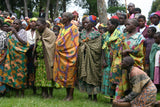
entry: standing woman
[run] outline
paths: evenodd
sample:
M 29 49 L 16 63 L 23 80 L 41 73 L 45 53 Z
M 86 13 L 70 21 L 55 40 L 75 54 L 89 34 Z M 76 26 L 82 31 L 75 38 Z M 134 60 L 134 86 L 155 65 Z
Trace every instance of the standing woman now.
M 97 101 L 97 95 L 100 91 L 101 79 L 101 34 L 97 31 L 94 30 L 93 27 L 95 25 L 96 21 L 96 16 L 92 15 L 88 17 L 84 20 L 84 26 L 83 26 L 85 30 L 83 30 L 80 34 L 80 44 L 78 54 L 78 71 L 79 83 L 79 87 L 80 91 L 82 91 L 87 92 L 88 96 L 88 98 L 92 100 L 92 96 L 94 101 Z
M 122 53 L 123 57 L 128 56 L 128 55 L 131 56 L 134 60 L 135 61 L 134 66 L 139 68 L 143 70 L 144 69 L 143 64 L 144 53 L 143 48 L 143 43 L 145 39 L 144 37 L 141 33 L 137 32 L 137 30 L 136 29 L 139 24 L 137 20 L 135 19 L 128 19 L 125 24 L 127 33 L 126 32 L 126 36 L 124 42 L 123 49 Z M 122 81 L 120 83 L 119 87 L 118 92 L 120 92 L 122 93 L 118 95 L 121 97 L 125 96 L 124 95 L 123 91 L 124 93 L 127 89 L 128 91 L 128 86 L 129 86 L 127 78 L 127 71 L 125 70 L 123 70 L 122 77 Z
M 102 40 L 103 46 L 102 44 L 103 54 L 102 52 L 103 60 L 103 77 L 102 86 L 101 90 L 103 94 L 108 95 L 111 97 L 113 97 L 115 94 L 116 86 L 120 84 L 119 83 L 121 79 L 121 69 L 120 65 L 122 57 L 120 53 L 120 51 L 122 47 L 122 40 L 124 39 L 121 31 L 118 30 L 117 27 L 119 24 L 118 20 L 116 19 L 110 19 L 107 24 L 107 29 L 108 31 L 102 36 Z
M 2 74 L 4 70 L 4 64 L 6 56 L 7 50 L 7 33 L 6 32 L 2 30 L 4 21 L 4 18 L 0 17 L 0 41 L 1 39 L 0 44 L 0 94 L 4 94 L 5 90 L 6 92 L 6 86 L 1 82 L 3 81 Z
M 54 83 L 53 80 L 53 71 L 52 73 L 53 67 L 53 61 L 55 45 L 56 37 L 54 33 L 48 28 L 47 28 L 45 19 L 43 19 L 39 18 L 36 23 L 37 27 L 37 32 L 38 30 L 39 36 L 38 33 L 36 37 L 35 54 L 35 62 L 37 63 L 36 65 L 35 82 L 35 86 L 37 87 L 41 87 L 42 89 L 42 97 L 47 98 L 51 98 L 53 93 L 52 94 L 53 90 Z M 49 89 L 49 93 L 48 95 L 48 91 Z
M 26 61 L 27 61 L 25 53 L 26 53 L 29 48 L 29 43 L 27 43 L 27 38 L 26 31 L 23 29 L 21 29 L 21 21 L 17 19 L 13 22 L 11 29 L 10 27 L 9 29 L 13 32 L 9 33 L 8 41 L 8 45 L 6 58 L 4 68 L 4 73 L 2 75 L 3 79 L 3 83 L 15 89 L 16 89 L 16 96 L 19 96 L 19 91 L 21 91 L 21 95 L 23 98 L 24 94 L 24 89 L 26 88 L 27 84 L 26 85 L 27 72 Z
M 53 76 L 53 80 L 59 84 L 65 87 L 66 87 L 67 95 L 65 99 L 67 101 L 69 101 L 73 99 L 73 93 L 75 85 L 75 83 L 77 75 L 77 66 L 76 68 L 77 62 L 77 58 L 79 42 L 79 35 L 77 26 L 76 26 L 72 24 L 71 25 L 71 21 L 73 17 L 72 13 L 68 12 L 64 12 L 62 16 L 62 22 L 64 25 L 60 31 L 60 32 L 57 39 L 55 43 L 55 56 L 54 61 Z

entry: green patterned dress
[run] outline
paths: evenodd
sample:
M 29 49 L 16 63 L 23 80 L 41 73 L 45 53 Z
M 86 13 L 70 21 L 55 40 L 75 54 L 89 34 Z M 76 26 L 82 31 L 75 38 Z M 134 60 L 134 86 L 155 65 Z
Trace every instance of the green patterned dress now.
M 42 40 L 38 40 L 37 42 L 36 53 L 37 65 L 36 70 L 35 85 L 35 86 L 40 87 L 53 87 L 54 85 L 52 80 L 47 80 L 47 76 L 45 63 L 44 59 L 43 46 Z

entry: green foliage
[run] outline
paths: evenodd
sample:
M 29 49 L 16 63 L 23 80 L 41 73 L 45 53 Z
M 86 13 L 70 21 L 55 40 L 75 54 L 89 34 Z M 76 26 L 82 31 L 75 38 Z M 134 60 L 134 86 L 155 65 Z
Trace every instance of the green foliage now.
M 112 6 L 114 7 L 109 7 L 107 10 L 107 12 L 111 14 L 114 13 L 115 13 L 119 10 L 121 12 L 125 12 L 125 7 L 121 6 Z
M 149 15 L 152 13 L 157 11 L 160 10 L 160 0 L 155 0 L 155 2 L 154 0 L 152 4 L 151 11 L 150 10 Z

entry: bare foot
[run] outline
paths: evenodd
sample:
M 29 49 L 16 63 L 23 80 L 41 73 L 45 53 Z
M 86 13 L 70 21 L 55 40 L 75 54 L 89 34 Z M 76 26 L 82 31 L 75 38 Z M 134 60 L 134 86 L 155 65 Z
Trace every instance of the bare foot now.
M 69 97 L 64 101 L 69 101 L 73 100 L 73 97 Z

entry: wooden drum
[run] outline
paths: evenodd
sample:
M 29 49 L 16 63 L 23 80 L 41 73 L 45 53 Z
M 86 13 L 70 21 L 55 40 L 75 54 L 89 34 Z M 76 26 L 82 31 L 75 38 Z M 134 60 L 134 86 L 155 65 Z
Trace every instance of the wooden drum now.
M 119 103 L 114 100 L 113 101 L 112 107 L 131 107 L 131 104 L 128 102 L 123 102 Z

